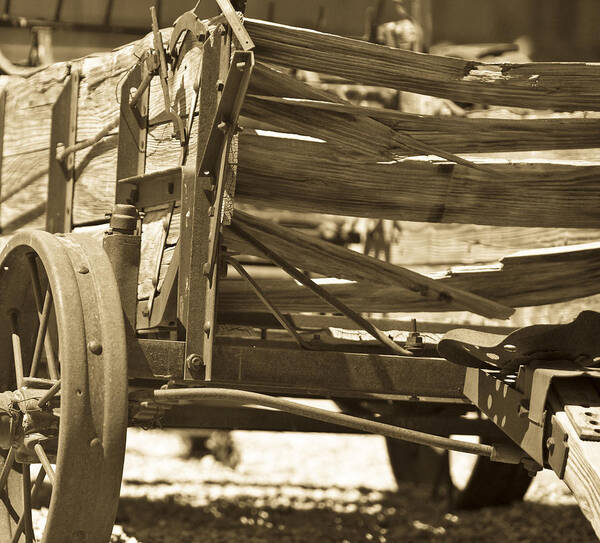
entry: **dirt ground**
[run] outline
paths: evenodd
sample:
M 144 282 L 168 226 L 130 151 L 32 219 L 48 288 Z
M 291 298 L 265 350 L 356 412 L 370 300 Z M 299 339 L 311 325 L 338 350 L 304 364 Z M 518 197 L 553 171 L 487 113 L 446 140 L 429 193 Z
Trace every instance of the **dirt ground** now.
M 235 471 L 223 466 L 209 456 L 199 459 L 187 459 L 187 443 L 180 433 L 171 431 L 130 430 L 119 512 L 112 543 L 278 542 L 483 542 L 577 542 L 596 541 L 594 534 L 564 485 L 550 472 L 539 473 L 522 504 L 467 512 L 449 511 L 445 504 L 434 501 L 427 490 L 396 486 L 388 462 L 384 439 L 377 436 L 251 432 L 234 432 L 233 436 L 242 460 Z

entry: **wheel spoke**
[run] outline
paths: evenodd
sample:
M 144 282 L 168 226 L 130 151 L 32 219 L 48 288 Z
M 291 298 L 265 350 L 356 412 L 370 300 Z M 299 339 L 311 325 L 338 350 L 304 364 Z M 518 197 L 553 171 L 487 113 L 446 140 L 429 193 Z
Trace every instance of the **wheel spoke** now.
M 10 471 L 14 463 L 15 457 L 15 451 L 13 447 L 11 447 L 6 457 L 4 465 L 0 474 L 0 490 L 4 489 L 6 485 Z
M 61 382 L 59 379 L 38 401 L 38 407 L 41 408 L 53 398 L 60 390 L 61 386 Z
M 17 523 L 21 520 L 18 514 L 15 510 L 11 503 L 8 494 L 3 488 L 0 492 L 0 499 L 4 504 L 8 512 L 12 518 L 15 523 Z
M 40 322 L 40 329 L 43 317 L 43 311 L 47 301 L 48 301 L 50 309 L 52 305 L 52 297 L 49 287 L 42 305 L 42 291 L 35 254 L 29 254 L 28 261 L 32 282 L 32 288 Z M 48 367 L 49 374 L 52 379 L 57 379 L 59 374 L 54 350 L 50 336 L 44 333 L 44 344 Z M 31 376 L 35 375 L 32 372 Z
M 35 377 L 41 355 L 42 349 L 45 345 L 46 341 L 47 328 L 52 307 L 52 295 L 50 290 L 47 290 L 41 315 L 32 363 L 30 373 L 30 377 Z
M 22 357 L 21 340 L 18 331 L 17 311 L 12 309 L 10 313 L 12 330 L 12 344 L 17 388 L 21 388 L 23 385 L 23 378 L 24 374 Z
M 24 528 L 26 539 L 26 543 L 33 543 L 34 541 L 32 518 L 31 497 L 32 487 L 31 489 L 30 464 L 22 464 L 23 472 L 22 476 L 23 488 L 23 508 Z
M 55 473 L 42 445 L 39 443 L 35 443 L 34 450 L 44 469 L 46 473 L 51 484 L 54 485 Z
M 46 474 L 42 466 L 39 471 L 35 481 L 31 490 L 31 499 L 34 499 L 35 495 L 43 483 Z M 12 539 L 10 543 L 17 543 L 23 531 L 25 518 L 23 515 L 19 521 Z

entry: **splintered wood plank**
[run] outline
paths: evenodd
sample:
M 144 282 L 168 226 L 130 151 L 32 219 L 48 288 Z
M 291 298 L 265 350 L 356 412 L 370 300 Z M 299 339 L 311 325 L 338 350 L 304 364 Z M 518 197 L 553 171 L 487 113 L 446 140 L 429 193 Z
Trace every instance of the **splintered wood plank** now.
M 372 281 L 381 285 L 399 285 L 414 292 L 419 292 L 423 297 L 446 300 L 473 312 L 494 318 L 506 318 L 512 314 L 512 309 L 460 290 L 435 282 L 420 274 L 347 249 L 278 225 L 270 221 L 265 221 L 239 211 L 234 215 L 233 224 L 249 232 L 261 242 L 288 260 L 294 266 L 322 274 L 360 281 Z M 230 229 L 226 229 L 225 241 L 232 249 L 264 257 L 260 252 L 238 237 Z
M 245 24 L 256 45 L 256 53 L 259 60 L 284 66 L 331 74 L 369 85 L 390 87 L 417 93 L 449 98 L 458 101 L 535 108 L 552 108 L 562 110 L 600 110 L 600 64 L 588 63 L 558 63 L 490 64 L 412 52 L 310 30 L 250 19 L 246 19 Z
M 413 137 L 422 145 L 436 147 L 452 153 L 475 153 L 508 151 L 513 152 L 552 149 L 600 148 L 600 119 L 592 118 L 513 119 L 464 118 L 447 116 L 439 117 L 406 113 L 399 111 L 337 103 L 327 101 L 250 95 L 246 99 L 243 112 L 250 118 L 265 121 L 282 130 L 322 138 L 331 143 L 350 149 L 358 146 L 361 153 L 394 152 L 398 154 L 415 154 L 396 136 L 403 135 Z M 366 118 L 380 122 L 369 125 Z
M 511 307 L 524 307 L 559 303 L 600 293 L 600 244 L 591 244 L 551 251 L 536 251 L 505 258 L 495 266 L 456 267 L 442 273 L 428 275 L 442 283 L 458 288 Z M 427 298 L 405 288 L 368 280 L 353 282 L 338 279 L 323 285 L 352 308 L 365 312 L 433 312 L 458 310 L 457 303 Z M 329 307 L 292 280 L 257 280 L 267 295 L 280 310 L 294 312 L 311 311 L 315 312 L 332 311 Z M 263 309 L 259 300 L 244 282 L 235 280 L 223 281 L 220 300 L 221 310 L 258 311 Z
M 314 141 L 302 152 L 303 142 L 295 141 L 293 153 L 286 152 L 276 143 L 279 153 L 275 157 L 270 148 L 272 138 L 247 135 L 248 140 L 240 142 L 240 159 L 237 195 L 241 200 L 257 205 L 265 205 L 299 211 L 440 223 L 462 223 L 510 226 L 600 228 L 600 215 L 597 211 L 600 201 L 600 163 L 565 163 L 558 161 L 511 161 L 489 159 L 481 162 L 488 170 L 497 171 L 498 176 L 468 167 L 438 160 L 410 159 L 394 162 L 348 161 L 332 147 L 329 159 L 311 156 Z

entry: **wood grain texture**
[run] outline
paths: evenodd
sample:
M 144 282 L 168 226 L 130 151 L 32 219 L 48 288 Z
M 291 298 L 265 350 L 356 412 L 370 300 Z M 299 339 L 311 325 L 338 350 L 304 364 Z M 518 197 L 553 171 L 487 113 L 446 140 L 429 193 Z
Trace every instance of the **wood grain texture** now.
M 589 244 L 580 246 L 537 252 L 525 252 L 503 259 L 499 264 L 480 267 L 455 267 L 448 271 L 430 275 L 441 282 L 512 307 L 523 307 L 559 303 L 600 293 L 600 244 Z M 399 312 L 433 312 L 457 310 L 456 304 L 427 299 L 408 289 L 365 281 L 329 284 L 327 288 L 351 307 L 366 312 L 394 313 Z M 328 307 L 302 287 L 292 281 L 282 280 L 264 280 L 259 282 L 268 296 L 280 310 L 293 312 L 308 311 L 332 311 Z M 262 309 L 260 302 L 243 282 L 232 280 L 223 282 L 220 301 L 223 310 L 258 311 Z
M 329 243 L 320 239 L 282 227 L 270 221 L 265 221 L 239 211 L 235 214 L 232 224 L 243 229 L 296 267 L 324 275 L 359 281 L 371 282 L 380 285 L 392 285 L 401 286 L 424 297 L 447 303 L 453 302 L 455 306 L 461 306 L 475 313 L 494 318 L 506 318 L 512 314 L 512 309 L 473 295 L 465 291 L 456 290 L 412 271 Z M 260 252 L 235 234 L 233 230 L 226 228 L 224 237 L 226 245 L 236 251 L 263 256 Z
M 566 163 L 547 161 L 512 162 L 504 160 L 485 160 L 486 168 L 498 171 L 499 177 L 495 178 L 484 172 L 442 161 L 414 159 L 384 163 L 346 161 L 331 148 L 328 159 L 313 156 L 313 141 L 301 152 L 304 142 L 295 142 L 293 154 L 281 149 L 281 142 L 275 142 L 279 153 L 275 156 L 270 149 L 271 139 L 260 136 L 240 144 L 240 161 L 237 194 L 240 199 L 256 205 L 265 205 L 301 211 L 439 223 L 461 223 L 515 226 L 580 228 L 599 228 L 600 216 L 597 210 L 600 203 L 600 165 L 589 163 Z
M 392 48 L 315 31 L 250 19 L 246 19 L 246 26 L 257 47 L 256 52 L 260 60 L 284 66 L 331 74 L 369 85 L 384 86 L 466 102 L 524 107 L 539 109 L 550 108 L 562 110 L 600 110 L 600 65 L 591 63 L 542 63 L 516 64 L 489 64 L 424 54 Z
M 356 150 L 363 154 L 369 152 L 374 154 L 392 150 L 397 154 L 414 154 L 414 150 L 407 146 L 398 136 L 409 136 L 426 146 L 437 147 L 452 153 L 484 153 L 504 151 L 526 151 L 550 149 L 579 149 L 600 147 L 600 119 L 589 118 L 509 119 L 466 118 L 445 116 L 439 117 L 406 113 L 393 110 L 364 107 L 319 100 L 309 100 L 251 95 L 247 97 L 244 106 L 244 115 L 257 120 L 266 120 L 280 130 L 318 137 L 349 150 Z M 379 123 L 366 123 L 366 118 Z
M 568 436 L 568 455 L 563 479 L 575 497 L 582 512 L 591 524 L 596 534 L 600 539 L 600 441 L 585 441 L 580 439 L 568 415 L 562 410 L 555 415 L 560 426 Z

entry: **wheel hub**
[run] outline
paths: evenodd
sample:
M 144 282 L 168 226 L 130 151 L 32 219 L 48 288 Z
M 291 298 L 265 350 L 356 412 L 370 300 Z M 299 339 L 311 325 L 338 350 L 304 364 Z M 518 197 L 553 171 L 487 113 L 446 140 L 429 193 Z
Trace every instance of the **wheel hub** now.
M 29 463 L 38 461 L 33 448 L 38 443 L 47 441 L 57 436 L 58 428 L 58 417 L 50 412 L 42 410 L 38 405 L 38 400 L 43 391 L 33 389 L 23 388 L 18 390 L 0 393 L 0 450 L 8 450 L 12 447 L 15 451 L 17 461 Z

